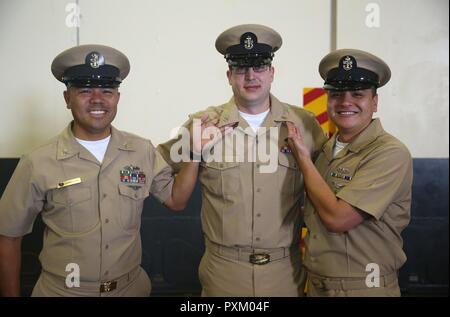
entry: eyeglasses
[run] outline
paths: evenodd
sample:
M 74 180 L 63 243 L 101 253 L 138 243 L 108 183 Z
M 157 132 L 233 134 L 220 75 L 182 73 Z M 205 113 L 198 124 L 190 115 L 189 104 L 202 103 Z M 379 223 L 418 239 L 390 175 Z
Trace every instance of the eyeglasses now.
M 271 66 L 267 64 L 263 65 L 246 67 L 242 66 L 232 66 L 230 67 L 231 71 L 235 73 L 235 74 L 242 75 L 246 73 L 251 67 L 255 73 L 262 73 L 268 70 Z

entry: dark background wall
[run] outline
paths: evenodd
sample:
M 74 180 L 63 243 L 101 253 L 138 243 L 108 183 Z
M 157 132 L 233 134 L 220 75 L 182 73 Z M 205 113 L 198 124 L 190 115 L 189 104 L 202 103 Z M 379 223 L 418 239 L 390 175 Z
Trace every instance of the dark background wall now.
M 426 295 L 435 296 L 448 295 L 449 213 L 448 209 L 449 197 L 449 176 L 448 171 L 449 163 L 448 159 L 414 159 L 414 172 L 412 214 L 411 224 L 403 232 L 404 248 L 409 258 L 400 271 L 400 285 L 404 296 Z M 200 219 L 200 188 L 197 186 L 188 206 L 184 212 L 171 212 L 152 198 L 146 200 L 143 215 L 141 232 L 143 244 L 143 267 L 149 274 L 153 285 L 152 296 L 182 296 L 199 295 L 200 287 L 197 275 L 197 269 L 204 247 Z M 26 296 L 30 294 L 40 272 L 38 256 L 42 246 L 43 223 L 38 216 L 32 233 L 24 238 L 22 250 L 22 293 Z M 19 159 L 0 159 L 0 194 L 2 193 Z

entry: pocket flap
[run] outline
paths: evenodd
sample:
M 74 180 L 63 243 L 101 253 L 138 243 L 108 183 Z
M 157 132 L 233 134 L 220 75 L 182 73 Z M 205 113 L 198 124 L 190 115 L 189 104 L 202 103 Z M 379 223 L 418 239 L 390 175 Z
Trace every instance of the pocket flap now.
M 119 193 L 124 196 L 125 196 L 134 200 L 139 200 L 144 199 L 149 196 L 149 193 L 148 192 L 144 190 L 144 187 L 136 189 L 134 189 L 129 186 L 123 184 L 119 184 Z
M 285 167 L 292 169 L 297 169 L 297 163 L 293 154 L 287 154 L 279 152 L 278 159 L 279 164 Z

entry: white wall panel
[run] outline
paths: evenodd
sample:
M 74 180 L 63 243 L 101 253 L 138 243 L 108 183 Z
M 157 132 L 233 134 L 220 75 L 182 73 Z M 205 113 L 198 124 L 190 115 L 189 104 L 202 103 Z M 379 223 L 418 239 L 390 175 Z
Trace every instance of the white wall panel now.
M 449 151 L 449 4 L 448 0 L 379 0 L 375 1 L 359 0 L 339 0 L 338 8 L 337 48 L 358 48 L 372 52 L 382 58 L 390 65 L 392 73 L 391 81 L 384 87 L 379 90 L 379 110 L 377 116 L 381 118 L 385 129 L 401 139 L 410 149 L 414 157 L 449 157 Z M 366 6 L 374 4 L 379 6 L 379 27 L 368 27 L 366 23 L 367 16 L 373 14 L 373 10 L 366 11 Z

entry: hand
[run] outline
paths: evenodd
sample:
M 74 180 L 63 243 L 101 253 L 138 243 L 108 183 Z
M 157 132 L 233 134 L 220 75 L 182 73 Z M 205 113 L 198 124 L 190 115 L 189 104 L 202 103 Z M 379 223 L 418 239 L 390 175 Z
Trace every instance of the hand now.
M 286 121 L 286 123 L 288 130 L 288 144 L 298 163 L 299 162 L 305 158 L 310 158 L 310 152 L 309 150 L 304 143 L 303 139 L 300 133 L 300 129 L 297 127 L 291 122 Z
M 233 131 L 233 124 L 229 124 L 224 126 L 220 128 L 217 127 L 218 119 L 209 120 L 209 115 L 205 114 L 200 117 L 200 120 L 196 119 L 193 120 L 193 124 L 191 126 L 190 133 L 191 149 L 195 154 L 199 154 L 203 152 L 205 148 L 209 148 L 213 146 L 223 138 L 224 136 Z

